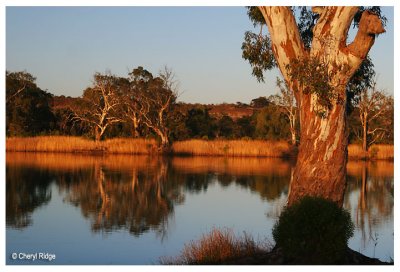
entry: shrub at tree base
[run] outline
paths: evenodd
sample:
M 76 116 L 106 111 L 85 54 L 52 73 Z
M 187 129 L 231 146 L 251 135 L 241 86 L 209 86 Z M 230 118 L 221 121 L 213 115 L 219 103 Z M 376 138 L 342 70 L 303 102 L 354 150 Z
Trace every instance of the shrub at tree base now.
M 354 227 L 349 213 L 342 208 L 340 208 L 333 202 L 322 198 L 312 197 L 305 197 L 294 204 L 288 207 L 283 211 L 273 229 L 273 237 L 277 245 L 281 248 L 286 258 L 292 259 L 294 263 L 303 264 L 332 264 L 339 263 L 346 251 L 348 239 L 353 235 Z

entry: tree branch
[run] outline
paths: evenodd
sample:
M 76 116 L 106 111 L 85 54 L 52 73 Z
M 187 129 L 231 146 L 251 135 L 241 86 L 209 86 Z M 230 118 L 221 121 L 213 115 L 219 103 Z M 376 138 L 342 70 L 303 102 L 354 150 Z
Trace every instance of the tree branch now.
M 6 99 L 6 103 L 7 103 L 13 98 L 16 96 L 25 89 L 26 85 L 23 86 L 23 87 L 18 90 L 12 95 Z
M 312 56 L 322 56 L 328 54 L 339 54 L 339 48 L 345 46 L 349 28 L 354 17 L 359 8 L 358 7 L 340 6 L 342 7 L 334 6 L 329 7 L 314 7 L 312 11 L 320 15 L 318 20 L 313 30 L 313 37 L 311 53 Z
M 351 44 L 347 46 L 349 53 L 357 57 L 362 60 L 365 58 L 373 44 L 375 39 L 375 35 L 380 34 L 386 32 L 379 17 L 375 14 L 369 11 L 364 11 L 362 15 L 359 23 L 359 27 L 358 31 L 354 40 Z
M 303 59 L 307 54 L 296 23 L 295 18 L 290 8 L 286 6 L 261 6 L 259 8 L 267 24 L 272 44 L 272 50 L 280 70 L 286 81 L 290 81 L 286 67 L 289 65 L 292 59 Z

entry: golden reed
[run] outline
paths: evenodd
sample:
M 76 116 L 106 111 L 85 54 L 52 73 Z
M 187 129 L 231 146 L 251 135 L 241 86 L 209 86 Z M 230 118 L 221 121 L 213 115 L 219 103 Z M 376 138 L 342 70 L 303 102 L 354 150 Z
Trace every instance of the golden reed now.
M 290 144 L 284 141 L 273 141 L 251 140 L 214 140 L 210 141 L 206 140 L 189 140 L 183 141 L 175 142 L 172 147 L 173 154 L 190 155 L 213 156 L 246 156 L 269 157 L 282 157 L 290 155 L 293 152 Z
M 25 138 L 19 137 L 6 138 L 6 151 L 33 152 L 50 152 L 73 153 L 84 153 L 86 152 L 91 153 L 100 152 L 122 154 L 147 154 L 155 152 L 157 149 L 157 144 L 155 140 L 140 139 L 120 138 L 111 139 L 97 142 L 79 137 L 65 136 L 40 136 L 36 137 L 29 137 Z
M 11 137 L 6 139 L 6 151 L 29 152 L 89 153 L 126 154 L 154 154 L 158 152 L 157 142 L 153 139 L 144 139 L 116 138 L 98 142 L 80 137 L 66 136 L 40 136 L 36 137 Z M 271 157 L 282 157 L 294 155 L 294 148 L 288 143 L 284 141 L 241 140 L 194 140 L 180 141 L 173 143 L 171 150 L 173 154 L 181 155 L 200 156 L 228 156 Z M 370 147 L 368 153 L 364 152 L 360 145 L 350 144 L 348 148 L 349 159 L 380 159 L 394 160 L 394 145 L 374 145 Z
M 389 145 L 381 144 L 373 145 L 369 148 L 368 152 L 364 152 L 361 145 L 354 144 L 350 144 L 348 147 L 348 156 L 350 160 L 353 159 L 359 159 L 380 160 L 393 160 L 394 158 L 394 145 Z

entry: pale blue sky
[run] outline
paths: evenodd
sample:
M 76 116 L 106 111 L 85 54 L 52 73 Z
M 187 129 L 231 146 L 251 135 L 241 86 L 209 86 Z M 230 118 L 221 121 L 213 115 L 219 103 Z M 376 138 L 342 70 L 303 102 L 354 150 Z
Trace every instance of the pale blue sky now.
M 25 70 L 36 76 L 39 87 L 57 95 L 80 96 L 85 88 L 90 85 L 93 73 L 109 71 L 120 76 L 126 76 L 129 70 L 141 65 L 155 74 L 165 65 L 172 68 L 180 82 L 181 101 L 207 103 L 235 102 L 239 101 L 249 103 L 254 97 L 267 96 L 276 92 L 275 79 L 279 72 L 273 71 L 267 75 L 267 83 L 259 83 L 251 75 L 251 67 L 241 56 L 241 46 L 245 31 L 253 28 L 244 7 L 6 7 L 6 69 L 12 71 Z M 379 37 L 370 52 L 378 75 L 378 87 L 393 95 L 393 49 L 393 8 L 383 6 L 383 11 L 388 19 L 387 32 Z

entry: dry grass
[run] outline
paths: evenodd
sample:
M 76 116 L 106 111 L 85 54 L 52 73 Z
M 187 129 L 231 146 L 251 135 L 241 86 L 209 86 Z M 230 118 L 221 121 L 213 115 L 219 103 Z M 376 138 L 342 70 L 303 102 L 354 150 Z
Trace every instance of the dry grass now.
M 213 229 L 209 234 L 203 235 L 201 239 L 197 241 L 193 241 L 188 244 L 185 244 L 180 256 L 173 258 L 161 258 L 161 264 L 179 264 L 183 265 L 204 264 L 222 264 L 226 261 L 234 259 L 243 258 L 265 253 L 271 249 L 271 247 L 257 243 L 250 236 L 246 234 L 242 237 L 238 237 L 229 229 L 219 230 L 221 229 Z
M 376 145 L 372 145 L 369 149 L 367 153 L 365 153 L 362 149 L 361 145 L 354 144 L 350 144 L 348 147 L 348 151 L 349 159 L 360 159 L 381 160 L 393 160 L 394 158 L 394 146 L 392 145 L 382 145 L 384 144 Z
M 28 137 L 26 138 L 14 137 L 6 139 L 6 151 L 31 152 L 54 152 L 71 153 L 100 152 L 124 154 L 147 154 L 155 152 L 157 149 L 157 143 L 153 140 L 137 139 L 121 138 L 113 139 L 97 142 L 79 137 L 65 136 L 41 136 L 37 137 Z
M 204 140 L 189 140 L 185 141 L 175 142 L 172 147 L 173 154 L 190 155 L 215 156 L 247 156 L 270 157 L 282 157 L 290 155 L 292 152 L 291 145 L 284 141 L 272 141 L 250 140 L 214 140 L 210 141 Z
M 39 136 L 37 137 L 12 137 L 6 139 L 6 151 L 29 152 L 48 152 L 71 153 L 97 153 L 120 154 L 153 154 L 159 152 L 156 140 L 123 138 L 116 138 L 98 142 L 79 137 L 65 136 Z M 282 157 L 295 155 L 294 148 L 288 143 L 284 141 L 241 140 L 215 140 L 211 141 L 203 140 L 188 140 L 176 142 L 172 145 L 172 153 L 180 155 L 211 156 L 262 157 Z M 365 154 L 360 145 L 352 144 L 348 146 L 349 159 L 394 160 L 394 145 L 374 145 L 369 148 L 369 152 Z

